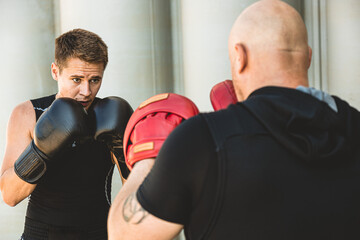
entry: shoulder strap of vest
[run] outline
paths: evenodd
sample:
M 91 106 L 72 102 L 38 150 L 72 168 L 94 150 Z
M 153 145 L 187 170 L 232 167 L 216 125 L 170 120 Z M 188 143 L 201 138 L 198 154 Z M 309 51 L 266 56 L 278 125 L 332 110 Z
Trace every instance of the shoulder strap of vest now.
M 39 119 L 42 114 L 52 103 L 55 99 L 55 94 L 52 95 L 36 99 L 32 99 L 30 100 L 32 104 L 36 114 L 36 121 Z
M 234 135 L 238 135 L 244 132 L 244 127 L 241 117 L 243 111 L 244 116 L 248 116 L 247 112 L 242 105 L 238 104 L 230 107 L 220 113 L 219 112 L 201 115 L 205 120 L 211 133 L 214 142 L 215 142 L 218 159 L 218 181 L 216 187 L 215 203 L 212 212 L 209 222 L 202 235 L 200 239 L 209 239 L 209 237 L 216 224 L 222 208 L 223 203 L 223 199 L 225 188 L 227 172 L 227 167 L 226 154 L 225 143 L 228 138 Z

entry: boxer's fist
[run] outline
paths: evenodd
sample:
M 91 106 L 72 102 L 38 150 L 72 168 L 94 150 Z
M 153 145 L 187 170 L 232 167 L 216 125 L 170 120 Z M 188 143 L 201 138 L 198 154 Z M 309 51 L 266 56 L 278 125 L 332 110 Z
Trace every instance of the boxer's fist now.
M 125 163 L 123 151 L 123 137 L 125 129 L 129 119 L 133 112 L 133 110 L 127 101 L 119 97 L 106 97 L 108 98 L 101 99 L 96 103 L 93 109 L 95 117 L 95 134 L 94 136 L 95 140 L 104 142 L 110 150 L 114 154 L 118 161 L 121 173 L 124 178 L 127 178 L 129 172 Z
M 46 164 L 54 160 L 59 153 L 66 148 L 71 146 L 75 142 L 89 136 L 89 128 L 87 124 L 87 114 L 81 104 L 74 100 L 69 98 L 60 98 L 55 100 L 49 108 L 44 112 L 35 125 L 34 134 L 34 138 L 17 160 L 14 165 L 14 169 L 16 173 L 20 178 L 29 183 L 36 183 L 46 171 Z
M 131 117 L 126 128 L 124 138 L 124 151 L 126 163 L 130 170 L 136 162 L 147 158 L 155 158 L 157 155 L 163 143 L 172 130 L 176 128 L 182 121 L 191 117 L 199 113 L 198 109 L 194 103 L 189 99 L 180 95 L 172 93 L 165 93 L 156 95 L 143 102 L 135 111 Z
M 232 80 L 226 80 L 217 84 L 211 89 L 210 96 L 211 103 L 215 111 L 227 108 L 230 104 L 234 104 L 237 102 L 237 98 L 235 92 Z

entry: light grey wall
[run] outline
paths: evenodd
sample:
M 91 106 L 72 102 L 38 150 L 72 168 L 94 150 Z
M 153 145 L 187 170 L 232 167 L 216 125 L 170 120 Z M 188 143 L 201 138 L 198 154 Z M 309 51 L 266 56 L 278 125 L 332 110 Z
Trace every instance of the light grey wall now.
M 199 0 L 195 1 L 189 0 L 181 0 L 181 21 L 183 60 L 183 74 L 184 94 L 194 101 L 202 112 L 211 110 L 211 106 L 209 98 L 211 87 L 217 83 L 226 79 L 231 79 L 230 63 L 228 57 L 228 36 L 233 23 L 241 11 L 257 0 L 243 1 L 234 0 L 218 1 Z
M 329 91 L 331 93 L 342 97 L 355 107 L 360 108 L 360 46 L 359 42 L 360 38 L 360 1 L 356 0 L 344 0 L 340 1 L 334 0 L 328 0 L 326 7 L 327 41 L 327 72 Z

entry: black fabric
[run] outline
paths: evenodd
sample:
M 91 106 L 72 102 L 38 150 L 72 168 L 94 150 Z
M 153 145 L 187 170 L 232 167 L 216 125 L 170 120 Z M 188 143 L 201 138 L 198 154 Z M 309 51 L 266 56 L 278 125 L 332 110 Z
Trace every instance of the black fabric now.
M 360 208 L 357 204 L 360 200 L 360 148 L 356 148 L 360 140 L 360 113 L 339 98 L 334 97 L 339 110 L 336 114 L 328 105 L 305 93 L 292 89 L 269 87 L 255 91 L 245 102 L 232 105 L 225 110 L 197 116 L 181 124 L 169 137 L 161 150 L 153 168 L 137 192 L 137 197 L 141 205 L 152 214 L 165 220 L 184 224 L 187 239 L 358 239 L 360 235 L 358 228 L 360 221 Z
M 195 235 L 201 235 L 203 230 L 208 225 L 207 221 L 211 215 L 211 209 L 215 199 L 215 191 L 214 187 L 218 175 L 217 168 L 217 159 L 214 144 L 203 120 L 199 115 L 180 124 L 168 138 L 161 149 L 153 167 L 151 171 L 144 181 L 137 193 L 138 200 L 144 208 L 154 215 L 165 220 L 182 224 L 188 224 L 188 226 Z M 202 227 L 193 228 L 193 224 Z
M 30 100 L 34 108 L 36 115 L 36 122 L 45 110 L 46 112 L 47 106 L 48 108 L 55 99 L 56 94 L 52 94 L 54 95 L 51 95 L 43 97 L 36 99 L 32 99 Z
M 286 148 L 306 161 L 320 161 L 332 158 L 338 154 L 351 151 L 357 143 L 353 141 L 359 136 L 355 135 L 360 131 L 358 123 L 359 119 L 359 115 L 357 111 L 338 98 L 334 96 L 339 112 L 332 111 L 326 103 L 318 100 L 310 95 L 294 89 L 271 87 L 266 87 L 253 92 L 244 104 L 260 123 L 268 130 L 270 134 Z
M 106 229 L 106 224 L 111 198 L 111 183 L 113 170 L 114 166 L 111 161 L 110 153 L 105 144 L 92 140 L 87 140 L 86 142 L 74 143 L 72 147 L 61 153 L 56 160 L 47 165 L 47 170 L 30 196 L 26 216 L 33 222 L 37 223 L 37 230 L 60 236 L 71 227 L 71 234 L 79 234 L 88 230 L 94 230 L 94 226 Z M 38 99 L 32 101 L 35 111 L 44 112 L 37 109 L 45 109 L 53 102 L 55 94 L 47 97 Z M 25 228 L 24 233 L 30 233 L 25 236 L 31 239 L 33 231 L 29 231 L 29 224 L 25 224 Z M 97 238 L 86 237 L 78 239 L 107 239 L 106 231 Z M 50 231 L 51 227 L 57 230 Z
M 50 225 L 35 221 L 29 218 L 25 218 L 25 230 L 20 240 L 103 240 L 107 239 L 107 229 L 106 225 L 95 225 L 83 227 L 82 228 L 76 227 L 59 227 Z

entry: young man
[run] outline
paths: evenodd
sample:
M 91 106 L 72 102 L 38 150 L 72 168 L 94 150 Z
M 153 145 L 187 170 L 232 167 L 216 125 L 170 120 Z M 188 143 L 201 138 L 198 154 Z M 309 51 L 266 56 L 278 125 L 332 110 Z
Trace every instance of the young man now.
M 99 36 L 91 32 L 81 29 L 75 29 L 57 37 L 55 44 L 55 61 L 51 66 L 52 77 L 58 82 L 58 93 L 53 95 L 27 101 L 14 108 L 9 121 L 7 132 L 7 145 L 1 171 L 0 186 L 4 202 L 13 207 L 30 195 L 26 216 L 24 231 L 21 239 L 27 240 L 40 239 L 107 239 L 106 221 L 110 204 L 111 181 L 113 169 L 112 154 L 121 157 L 117 148 L 122 138 L 126 124 L 132 112 L 130 105 L 123 99 L 115 97 L 100 99 L 96 97 L 101 85 L 104 71 L 108 61 L 107 46 Z
M 235 22 L 229 37 L 229 52 L 234 89 L 239 102 L 231 105 L 224 110 L 196 116 L 179 125 L 168 137 L 155 160 L 144 153 L 142 159 L 133 160 L 133 145 L 143 140 L 139 138 L 123 147 L 127 151 L 126 161 L 133 168 L 127 182 L 121 190 L 111 208 L 109 216 L 109 239 L 171 239 L 184 227 L 187 239 L 358 239 L 360 235 L 358 230 L 360 210 L 359 204 L 360 198 L 360 113 L 341 99 L 308 87 L 307 71 L 310 64 L 311 50 L 308 45 L 306 29 L 301 17 L 294 9 L 282 1 L 272 0 L 262 0 L 247 8 Z M 137 125 L 128 131 L 137 132 Z M 145 120 L 140 119 L 138 124 L 145 125 Z M 214 104 L 221 107 L 228 104 Z

